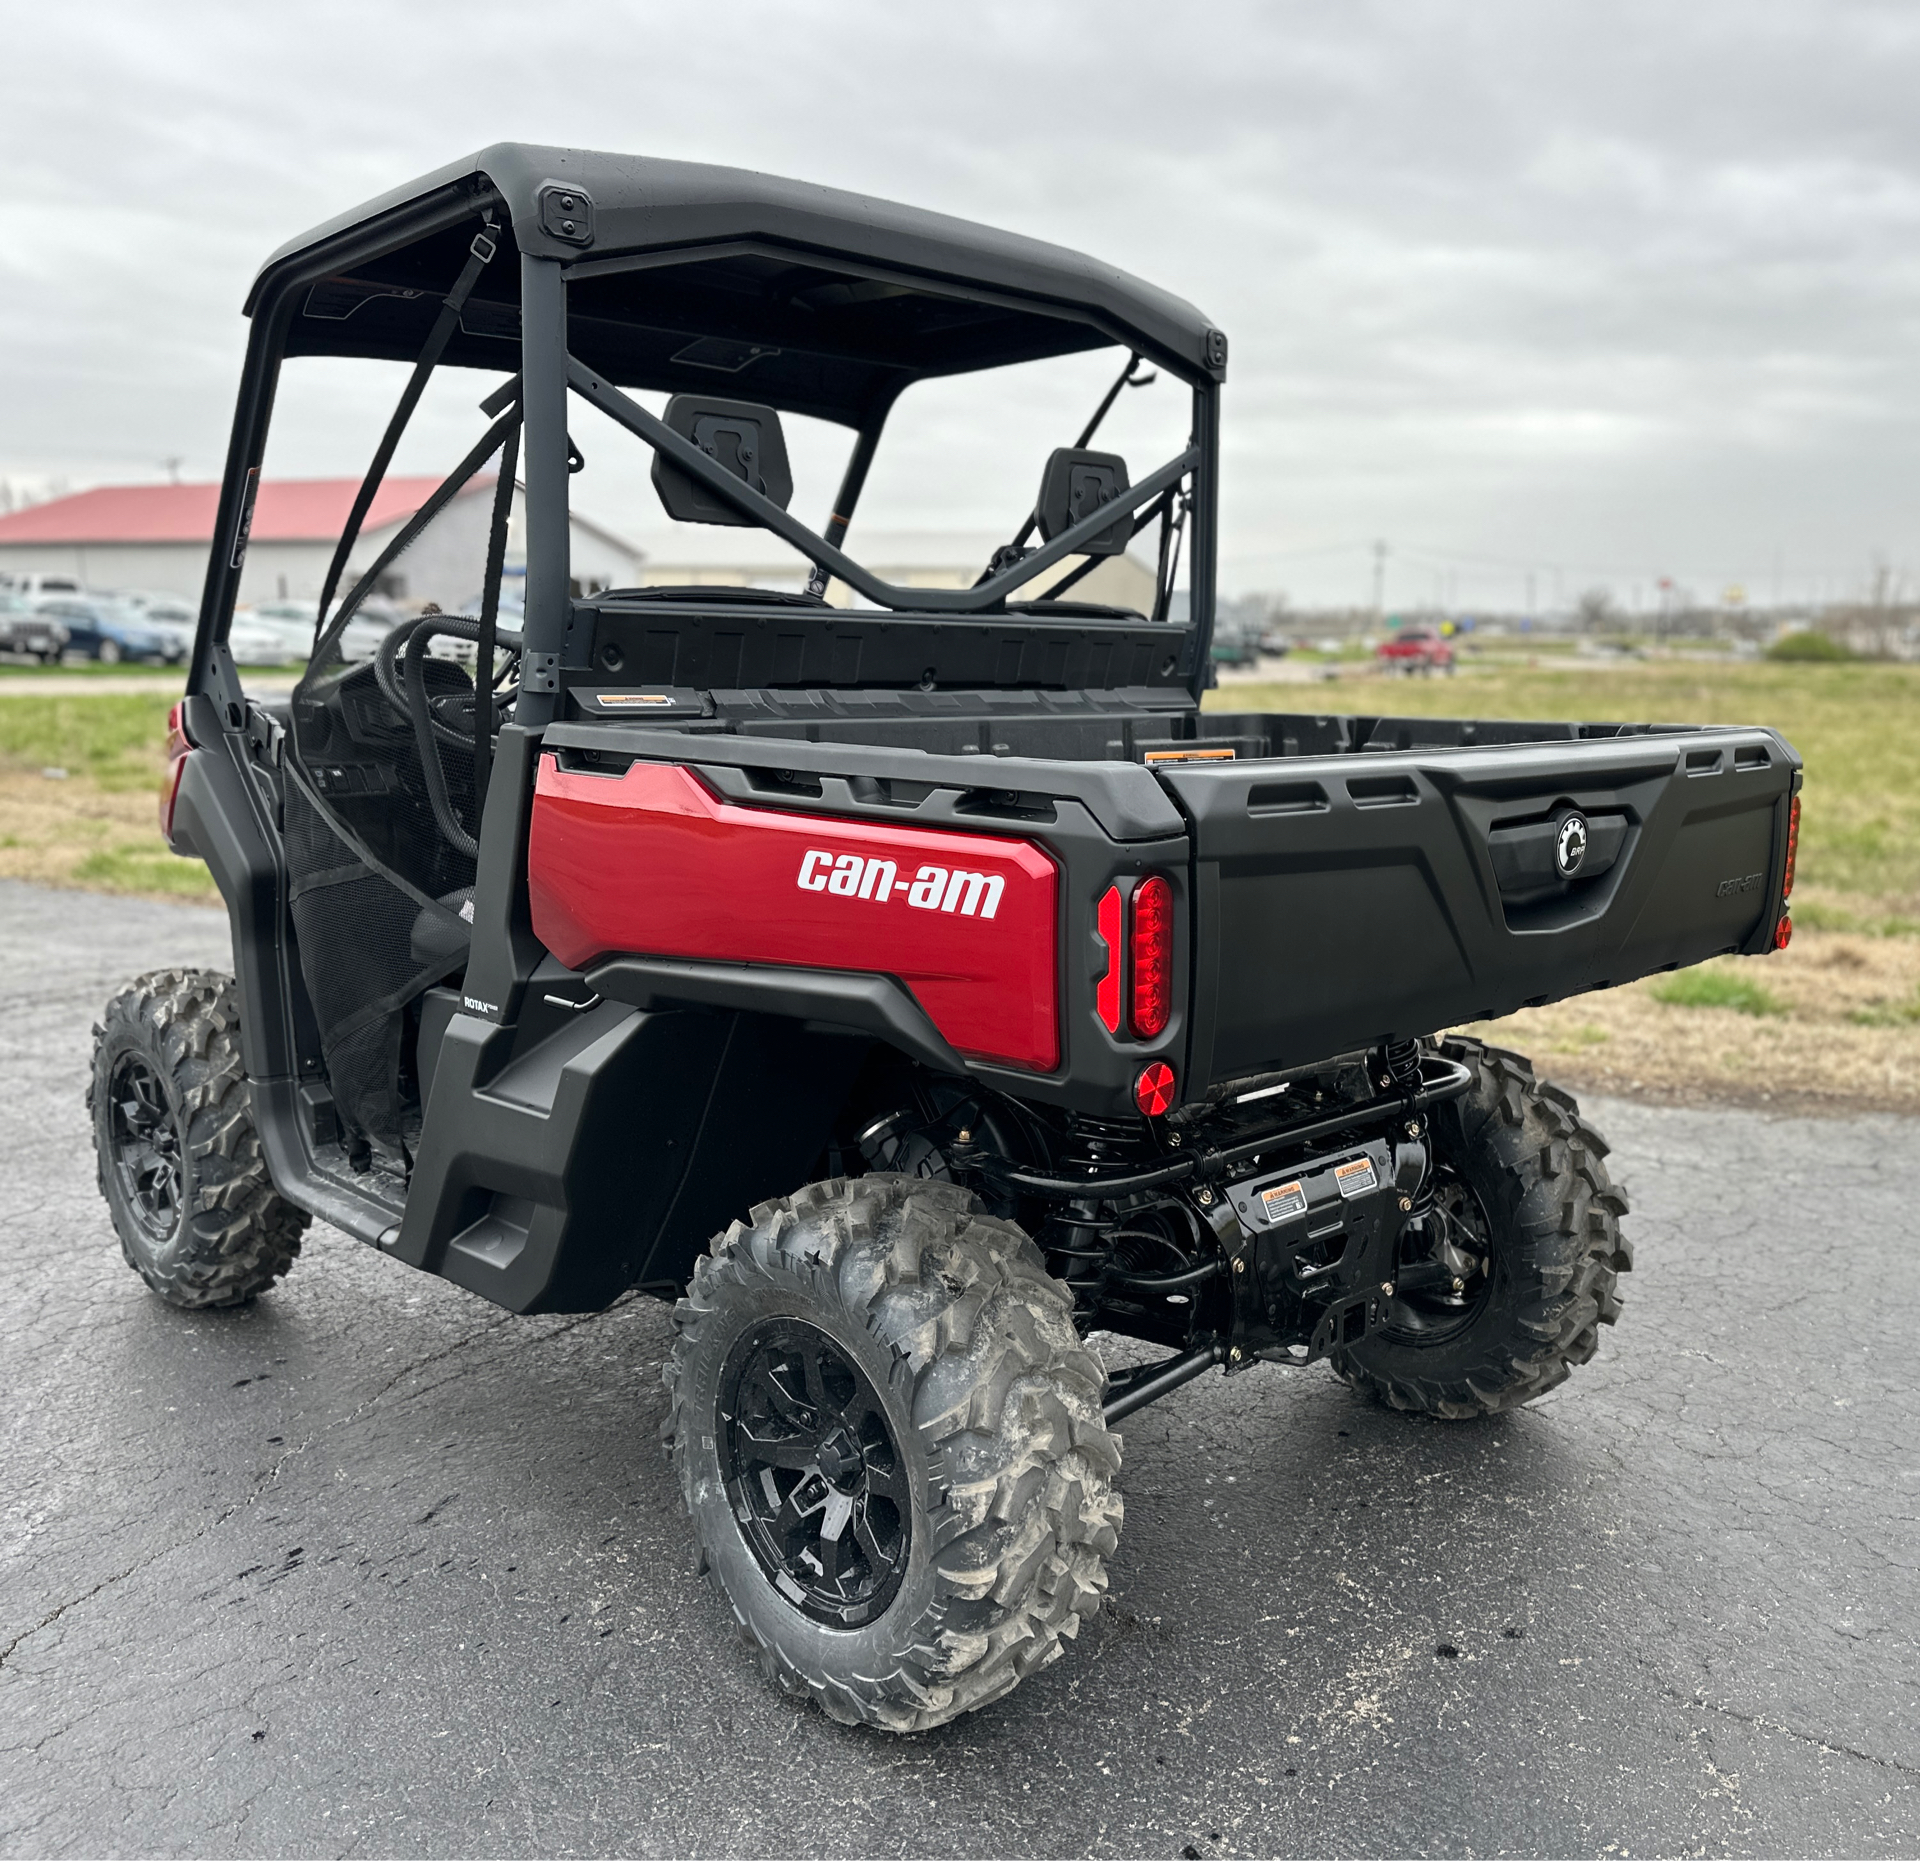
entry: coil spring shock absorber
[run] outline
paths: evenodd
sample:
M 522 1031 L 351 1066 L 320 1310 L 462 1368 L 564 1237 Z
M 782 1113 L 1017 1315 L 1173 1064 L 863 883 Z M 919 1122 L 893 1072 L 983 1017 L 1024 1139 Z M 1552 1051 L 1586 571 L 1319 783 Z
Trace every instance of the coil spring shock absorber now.
M 1112 1232 L 1117 1224 L 1114 1212 L 1091 1199 L 1074 1199 L 1053 1210 L 1039 1237 L 1051 1274 L 1073 1289 L 1077 1311 L 1087 1315 L 1099 1306 L 1105 1268 L 1112 1253 Z M 1071 1140 L 1056 1160 L 1059 1174 L 1070 1177 L 1082 1169 L 1097 1170 L 1139 1157 L 1145 1148 L 1139 1128 L 1120 1121 L 1078 1117 L 1073 1123 Z
M 1108 1235 L 1114 1224 L 1110 1215 L 1100 1213 L 1091 1201 L 1075 1201 L 1056 1210 L 1048 1219 L 1041 1237 L 1049 1272 L 1068 1286 L 1074 1295 L 1076 1314 L 1089 1315 L 1098 1307 L 1104 1279 L 1104 1269 L 1111 1250 Z
M 1382 1091 L 1398 1089 L 1406 1095 L 1410 1115 L 1395 1132 L 1396 1174 L 1401 1191 L 1402 1220 L 1409 1225 L 1422 1221 L 1432 1207 L 1435 1188 L 1430 1123 L 1410 1113 L 1413 1100 L 1422 1083 L 1420 1068 L 1421 1046 L 1417 1039 L 1388 1042 L 1379 1051 L 1376 1081 Z
M 1420 1060 L 1421 1052 L 1419 1040 L 1408 1039 L 1386 1043 L 1380 1050 L 1380 1065 L 1375 1082 L 1382 1091 L 1397 1087 L 1411 1097 L 1421 1086 Z

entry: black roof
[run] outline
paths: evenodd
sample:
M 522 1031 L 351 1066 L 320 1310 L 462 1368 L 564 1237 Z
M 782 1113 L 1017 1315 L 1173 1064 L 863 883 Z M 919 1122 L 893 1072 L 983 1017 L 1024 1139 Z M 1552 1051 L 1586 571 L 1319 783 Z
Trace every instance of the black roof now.
M 939 214 L 756 172 L 669 160 L 499 143 L 340 215 L 279 248 L 257 278 L 246 307 L 252 313 L 270 277 L 335 247 L 344 262 L 312 285 L 288 329 L 287 352 L 411 357 L 465 257 L 474 221 L 447 222 L 371 258 L 354 257 L 381 220 L 418 225 L 417 203 L 435 197 L 501 200 L 511 232 L 469 304 L 446 360 L 481 367 L 512 366 L 502 346 L 518 336 L 514 249 L 569 263 L 570 343 L 581 359 L 624 386 L 729 393 L 860 425 L 912 380 L 1122 343 L 1190 378 L 1223 376 L 1225 341 L 1192 305 L 1103 263 L 1063 248 Z

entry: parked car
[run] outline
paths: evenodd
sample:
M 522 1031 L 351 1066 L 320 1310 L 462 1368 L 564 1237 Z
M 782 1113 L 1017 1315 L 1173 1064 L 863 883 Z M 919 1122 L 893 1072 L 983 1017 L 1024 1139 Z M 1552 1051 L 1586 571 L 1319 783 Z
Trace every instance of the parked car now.
M 387 634 L 404 616 L 398 607 L 375 596 L 364 603 L 348 623 L 340 643 L 341 656 L 348 661 L 370 660 Z M 317 603 L 292 600 L 275 600 L 236 610 L 256 621 L 279 628 L 295 645 L 294 657 L 304 662 L 313 644 Z
M 237 665 L 252 667 L 276 667 L 303 662 L 311 646 L 312 636 L 311 618 L 304 623 L 264 615 L 253 609 L 236 610 L 228 635 L 228 646 Z
M 524 601 L 521 587 L 503 585 L 498 599 L 496 615 L 497 637 L 503 652 L 513 647 L 524 622 Z M 436 634 L 425 650 L 434 658 L 449 660 L 471 669 L 478 656 L 477 640 L 450 634 Z M 451 616 L 477 618 L 482 611 L 483 595 L 478 590 L 455 607 L 446 610 Z
M 1255 660 L 1260 649 L 1256 639 L 1238 631 L 1217 631 L 1210 645 L 1211 660 L 1216 664 L 1227 665 L 1250 664 Z
M 66 647 L 68 636 L 66 627 L 56 618 L 38 611 L 28 601 L 9 593 L 0 593 L 0 651 L 33 657 L 45 664 L 57 661 Z
M 35 611 L 59 621 L 68 632 L 67 650 L 78 652 L 90 660 L 110 664 L 128 660 L 145 660 L 164 664 L 180 656 L 165 635 L 110 601 L 99 597 L 62 594 L 43 598 L 34 604 Z
M 121 608 L 162 634 L 169 641 L 168 663 L 180 663 L 191 650 L 198 612 L 196 603 L 177 595 L 133 590 L 114 592 L 111 597 Z
M 1410 673 L 1430 673 L 1436 670 L 1451 673 L 1454 669 L 1454 655 L 1450 644 L 1438 631 L 1430 628 L 1410 628 L 1397 633 L 1380 643 L 1375 650 L 1375 655 L 1385 668 Z
M 84 592 L 83 584 L 71 575 L 36 572 L 13 571 L 0 574 L 0 589 L 26 601 L 32 602 L 45 595 L 58 594 L 79 594 Z
M 192 647 L 194 614 L 182 604 L 171 604 L 162 610 L 125 596 L 87 590 L 80 598 L 134 628 L 145 630 L 159 641 L 158 657 L 165 663 L 175 665 L 184 662 Z

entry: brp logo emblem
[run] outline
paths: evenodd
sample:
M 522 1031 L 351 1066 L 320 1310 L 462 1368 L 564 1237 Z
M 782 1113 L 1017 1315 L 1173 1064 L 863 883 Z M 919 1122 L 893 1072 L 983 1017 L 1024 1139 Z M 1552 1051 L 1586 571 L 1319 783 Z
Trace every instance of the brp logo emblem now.
M 1582 814 L 1576 812 L 1568 815 L 1561 823 L 1556 840 L 1555 853 L 1557 871 L 1563 879 L 1572 878 L 1582 866 L 1588 850 L 1590 835 L 1589 824 Z

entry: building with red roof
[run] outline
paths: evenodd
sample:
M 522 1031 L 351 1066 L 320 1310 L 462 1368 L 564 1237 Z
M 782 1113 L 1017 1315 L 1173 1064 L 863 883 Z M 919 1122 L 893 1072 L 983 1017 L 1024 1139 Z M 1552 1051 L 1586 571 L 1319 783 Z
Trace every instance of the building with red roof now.
M 198 600 L 213 539 L 220 487 L 214 483 L 98 487 L 0 516 L 0 577 L 33 573 L 70 576 L 87 588 L 144 590 Z M 241 601 L 316 600 L 360 483 L 355 479 L 262 480 L 257 495 L 240 595 Z M 494 480 L 484 475 L 471 481 L 383 577 L 382 591 L 403 602 L 434 600 L 449 608 L 469 599 L 481 583 Z M 389 476 L 377 492 L 354 553 L 348 580 L 371 563 L 441 481 L 431 476 Z M 572 570 L 582 588 L 632 585 L 640 579 L 641 551 L 577 513 L 573 519 Z M 508 549 L 509 562 L 524 562 L 521 493 L 517 488 Z

